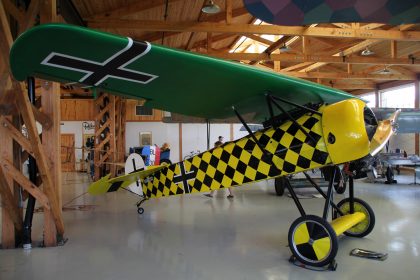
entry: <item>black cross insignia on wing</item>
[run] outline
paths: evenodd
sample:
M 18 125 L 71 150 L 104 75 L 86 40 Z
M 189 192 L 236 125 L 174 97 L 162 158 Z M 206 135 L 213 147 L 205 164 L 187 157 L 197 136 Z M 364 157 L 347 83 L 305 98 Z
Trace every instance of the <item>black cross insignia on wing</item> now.
M 189 193 L 191 192 L 191 188 L 188 183 L 188 181 L 193 180 L 195 179 L 197 171 L 196 169 L 192 169 L 191 171 L 187 172 L 185 170 L 184 162 L 180 162 L 179 165 L 181 173 L 173 177 L 173 181 L 175 184 L 182 183 L 184 188 L 184 193 Z
M 151 45 L 147 42 L 138 42 L 134 41 L 130 38 L 128 38 L 128 43 L 126 47 L 113 55 L 103 62 L 98 62 L 55 52 L 50 53 L 41 63 L 41 64 L 63 69 L 72 70 L 87 74 L 77 82 L 92 86 L 98 86 L 104 82 L 107 78 L 114 78 L 138 83 L 145 84 L 150 82 L 158 76 L 125 68 L 125 67 L 150 51 Z

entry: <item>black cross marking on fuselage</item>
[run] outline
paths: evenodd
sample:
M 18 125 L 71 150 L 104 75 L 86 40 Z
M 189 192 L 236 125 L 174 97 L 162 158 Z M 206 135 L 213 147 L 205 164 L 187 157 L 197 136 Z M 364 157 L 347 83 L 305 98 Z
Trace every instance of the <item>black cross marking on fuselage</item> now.
M 184 193 L 190 193 L 191 191 L 191 186 L 189 186 L 188 181 L 190 180 L 194 180 L 196 177 L 197 170 L 196 169 L 192 169 L 190 172 L 186 173 L 185 170 L 184 162 L 180 162 L 179 165 L 181 173 L 173 177 L 173 182 L 176 184 L 183 182 L 182 183 L 184 187 Z
M 145 84 L 147 84 L 158 76 L 125 68 L 125 67 L 144 55 L 147 54 L 151 47 L 150 43 L 144 42 L 138 42 L 134 41 L 130 38 L 128 38 L 129 42 L 127 46 L 122 50 L 118 52 L 103 62 L 98 62 L 55 52 L 50 53 L 41 63 L 41 64 L 64 69 L 86 73 L 86 75 L 79 80 L 79 83 L 91 86 L 98 86 L 103 83 L 107 78 L 112 78 Z

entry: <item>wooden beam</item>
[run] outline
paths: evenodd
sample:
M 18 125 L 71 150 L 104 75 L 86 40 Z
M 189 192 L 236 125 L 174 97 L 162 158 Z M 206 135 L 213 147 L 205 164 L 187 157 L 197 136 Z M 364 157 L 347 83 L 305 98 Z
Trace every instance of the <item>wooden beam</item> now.
M 307 53 L 308 55 L 309 49 L 309 43 L 308 38 L 307 36 L 303 36 L 301 37 L 302 45 L 302 54 L 306 55 Z
M 366 48 L 366 47 L 375 45 L 384 41 L 380 40 L 368 39 L 344 50 L 334 54 L 334 56 L 346 56 L 351 55 L 360 51 Z M 312 71 L 321 67 L 327 64 L 329 64 L 325 62 L 318 62 L 304 69 L 303 69 L 299 71 L 305 72 Z M 412 25 L 406 25 L 402 26 L 395 27 L 388 31 L 393 31 L 397 30 L 401 31 L 405 31 L 413 27 Z
M 10 136 L 27 152 L 33 156 L 34 156 L 32 146 L 29 140 L 24 136 L 22 134 L 19 130 L 16 129 L 12 122 L 3 116 L 0 116 L 0 130 L 4 133 L 9 133 Z
M 38 14 L 40 10 L 40 0 L 32 0 L 30 3 L 29 7 L 25 15 L 25 21 L 22 22 L 22 25 L 20 25 L 19 32 L 19 33 L 23 33 L 23 32 L 31 27 L 35 24 L 36 17 Z
M 33 145 L 34 154 L 36 159 L 40 175 L 42 179 L 44 191 L 50 201 L 51 209 L 57 231 L 58 234 L 62 236 L 64 233 L 64 225 L 62 217 L 62 211 L 57 198 L 50 172 L 50 168 L 51 168 L 48 164 L 47 157 L 37 131 L 34 115 L 32 113 L 32 109 L 31 104 L 25 94 L 25 86 L 21 83 L 18 84 L 21 90 L 17 91 L 17 102 L 19 105 L 20 111 L 28 132 L 29 139 Z
M 3 214 L 2 237 L 2 246 L 4 249 L 9 248 L 15 248 L 15 242 L 14 238 L 15 234 L 13 228 L 8 228 L 6 225 L 9 219 L 11 220 L 15 228 L 18 232 L 16 235 L 20 236 L 23 229 L 23 222 L 22 215 L 14 198 L 12 191 L 13 188 L 6 178 L 6 175 L 1 166 L 0 167 L 0 191 L 1 201 L 3 205 L 2 210 Z M 4 217 L 5 213 L 8 217 Z
M 10 204 L 10 208 L 7 210 L 2 206 L 2 225 L 1 229 L 2 235 L 2 244 L 3 248 L 14 248 L 16 240 L 15 239 L 16 233 L 14 225 L 17 221 L 16 215 L 19 215 L 20 211 L 16 209 L 18 204 L 13 196 L 14 190 L 13 181 L 10 177 L 6 178 L 4 174 L 0 174 L 2 178 L 0 182 L 4 195 L 4 197 L 2 194 L 3 202 L 7 208 Z M 0 59 L 3 63 L 0 64 L 0 89 L 6 91 L 12 88 L 12 84 L 9 73 L 9 51 L 13 41 L 7 15 L 2 1 L 0 1 Z M 8 159 L 13 160 L 13 142 L 11 137 L 4 133 L 0 133 L 0 153 L 1 159 Z M 9 212 L 15 212 L 10 214 Z
M 251 60 L 250 65 L 254 65 L 263 60 L 264 60 L 265 57 L 270 55 L 282 45 L 286 43 L 290 38 L 289 36 L 283 36 L 283 37 L 279 39 L 275 42 L 270 45 L 263 53 L 257 55 L 254 59 L 249 59 Z
M 104 12 L 92 15 L 83 19 L 88 21 L 88 20 L 108 18 L 119 18 L 127 16 L 158 7 L 163 6 L 167 0 L 144 0 L 140 1 L 137 1 L 119 8 Z M 181 1 L 179 0 L 168 0 L 170 5 L 171 4 Z
M 318 82 L 318 83 L 335 88 L 340 89 L 347 90 L 368 89 L 374 89 L 376 88 L 376 84 L 374 82 L 366 80 L 358 81 L 357 83 L 353 82 L 349 82 L 349 80 L 335 80 L 331 81 L 326 81 Z
M 209 54 L 212 50 L 212 34 L 213 33 L 209 32 L 207 34 L 207 53 Z
M 334 72 L 286 72 L 283 74 L 290 76 L 302 78 L 311 78 L 334 79 L 365 79 L 388 80 L 414 80 L 416 75 L 412 75 L 408 76 L 406 75 L 392 74 L 365 74 L 355 73 L 351 74 L 343 72 L 338 72 L 340 73 Z
M 190 50 L 192 46 L 194 38 L 196 33 L 192 32 L 190 35 L 186 45 L 185 50 Z M 197 20 L 197 22 L 200 22 L 201 19 L 203 14 L 202 10 L 200 8 L 199 14 Z M 201 5 L 203 8 L 206 3 L 206 1 L 204 0 L 202 0 L 202 5 Z
M 416 77 L 416 74 L 414 72 L 403 67 L 397 66 L 390 66 L 389 69 L 396 71 L 401 74 L 407 76 L 412 76 L 413 78 L 414 81 Z
M 269 46 L 275 43 L 276 42 L 271 41 L 260 36 L 259 36 L 252 34 L 244 34 L 245 37 L 246 35 L 246 37 L 263 44 Z
M 135 29 L 138 31 L 169 31 L 192 32 L 236 33 L 286 35 L 323 37 L 369 39 L 393 40 L 408 41 L 416 41 L 420 40 L 420 31 L 379 30 L 347 29 L 320 27 L 281 26 L 273 25 L 234 24 L 228 25 L 224 23 L 194 22 L 147 21 L 139 20 L 109 19 L 104 20 L 93 20 L 88 22 L 88 26 L 92 28 L 107 29 Z
M 35 197 L 38 202 L 46 209 L 48 210 L 52 209 L 50 207 L 49 200 L 46 195 L 42 192 L 40 188 L 35 185 L 17 169 L 14 166 L 11 162 L 5 159 L 0 162 L 0 164 L 3 169 L 5 174 L 7 174 L 12 177 L 14 181 L 15 181 L 24 189 L 34 197 Z
M 385 24 L 375 23 L 369 23 L 371 24 L 366 24 L 360 27 L 362 29 L 370 30 L 371 29 L 375 29 L 385 26 Z
M 286 72 L 301 69 L 299 68 L 307 67 L 307 66 L 312 64 L 312 62 L 304 62 L 302 63 L 301 63 L 294 65 L 281 69 L 280 73 L 281 72 Z
M 418 24 L 405 24 L 401 25 L 397 28 L 401 31 L 405 31 L 409 30 L 418 26 Z
M 53 121 L 51 120 L 50 116 L 41 111 L 33 105 L 32 106 L 33 114 L 34 114 L 36 121 L 37 121 L 42 125 L 43 129 L 48 129 L 53 125 Z
M 10 27 L 9 23 L 7 19 L 8 18 L 5 10 L 2 1 L 0 1 L 0 22 L 1 26 L 0 33 L 0 57 L 3 62 L 1 65 L 0 72 L 1 73 L 9 73 L 9 52 L 11 47 L 13 43 L 13 39 L 11 34 Z M 2 75 L 1 79 L 2 79 L 4 84 L 9 75 L 7 74 L 6 75 Z M 2 89 L 8 89 L 3 87 Z
M 41 80 L 41 103 L 43 112 L 49 116 L 51 120 L 51 126 L 47 128 L 43 128 L 43 137 L 42 145 L 44 149 L 46 158 L 49 162 L 49 174 L 51 185 L 49 185 L 49 189 L 45 191 L 49 199 L 54 198 L 55 208 L 49 209 L 44 209 L 44 245 L 48 247 L 53 246 L 57 246 L 57 242 L 61 242 L 64 238 L 64 223 L 61 230 L 55 218 L 59 213 L 62 223 L 61 213 L 62 209 L 61 194 L 61 150 L 60 119 L 61 115 L 60 108 L 60 84 L 53 82 Z M 57 0 L 43 0 L 40 4 L 40 20 L 41 24 L 55 22 L 59 21 L 56 13 L 57 7 Z
M 261 53 L 236 53 L 214 52 L 211 55 L 216 57 L 231 60 L 237 60 L 239 61 L 243 60 L 254 61 L 258 60 L 271 61 L 296 62 L 296 63 L 309 62 L 313 63 L 321 62 L 327 64 L 331 63 L 344 64 L 365 64 L 398 65 L 420 65 L 420 58 L 411 59 L 407 58 L 387 58 L 375 57 L 353 56 L 334 56 L 310 54 L 296 54 L 290 53 L 270 54 L 265 52 Z
M 25 14 L 22 11 L 17 8 L 15 4 L 10 1 L 12 0 L 2 0 L 5 10 L 19 23 L 20 23 L 24 22 L 25 18 Z
M 396 58 L 398 57 L 397 52 L 397 41 L 393 40 L 390 41 L 391 49 L 391 58 Z
M 228 24 L 228 25 L 232 23 L 232 0 L 225 0 L 225 10 L 226 20 L 226 24 Z
M 274 61 L 274 68 L 273 68 L 275 72 L 280 72 L 281 68 L 281 64 L 280 61 Z
M 346 23 L 331 23 L 331 25 L 336 26 L 340 28 L 346 29 L 350 29 L 351 27 L 351 25 Z

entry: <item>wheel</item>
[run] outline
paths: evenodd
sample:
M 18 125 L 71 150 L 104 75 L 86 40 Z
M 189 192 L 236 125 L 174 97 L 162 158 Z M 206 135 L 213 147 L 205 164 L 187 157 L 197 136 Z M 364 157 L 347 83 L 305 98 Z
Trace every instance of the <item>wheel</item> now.
M 398 181 L 394 180 L 394 174 L 392 169 L 389 165 L 386 170 L 386 179 L 387 179 L 385 183 L 390 184 L 396 183 Z
M 335 232 L 329 223 L 320 217 L 312 215 L 308 215 L 299 218 L 294 221 L 290 227 L 288 235 L 288 240 L 290 249 L 297 260 L 306 265 L 321 267 L 331 263 L 334 259 L 338 250 L 338 244 L 337 237 Z
M 282 196 L 284 194 L 285 186 L 287 178 L 283 177 L 278 177 L 280 178 L 275 178 L 275 182 L 274 182 L 276 194 L 278 196 Z
M 144 212 L 144 208 L 140 207 L 137 209 L 138 214 L 142 215 Z
M 373 211 L 371 207 L 364 201 L 358 198 L 354 198 L 354 212 L 361 212 L 366 215 L 366 219 L 344 232 L 344 234 L 348 236 L 357 237 L 361 238 L 369 234 L 373 230 L 375 223 L 375 216 Z M 338 203 L 337 206 L 344 214 L 350 213 L 350 198 L 345 198 Z M 339 217 L 337 211 L 334 211 L 334 218 Z

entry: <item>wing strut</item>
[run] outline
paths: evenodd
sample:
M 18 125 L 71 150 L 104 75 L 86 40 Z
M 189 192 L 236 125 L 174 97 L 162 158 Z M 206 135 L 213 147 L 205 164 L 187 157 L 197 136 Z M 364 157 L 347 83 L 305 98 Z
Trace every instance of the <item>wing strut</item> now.
M 266 95 L 271 117 L 273 118 L 274 115 L 272 105 L 273 104 L 284 114 L 288 117 L 288 119 L 302 131 L 305 135 L 307 137 L 313 142 L 311 143 L 316 143 L 315 139 L 300 125 L 292 115 L 276 102 L 276 100 L 279 101 L 283 102 L 287 104 L 292 105 L 299 108 L 311 113 L 315 114 L 322 115 L 321 113 L 308 107 L 302 106 L 275 96 L 268 94 Z
M 269 154 L 260 143 L 254 134 L 245 121 L 233 105 L 232 108 L 236 115 L 247 131 L 256 144 L 260 149 L 264 155 L 265 158 L 269 160 L 270 156 Z

